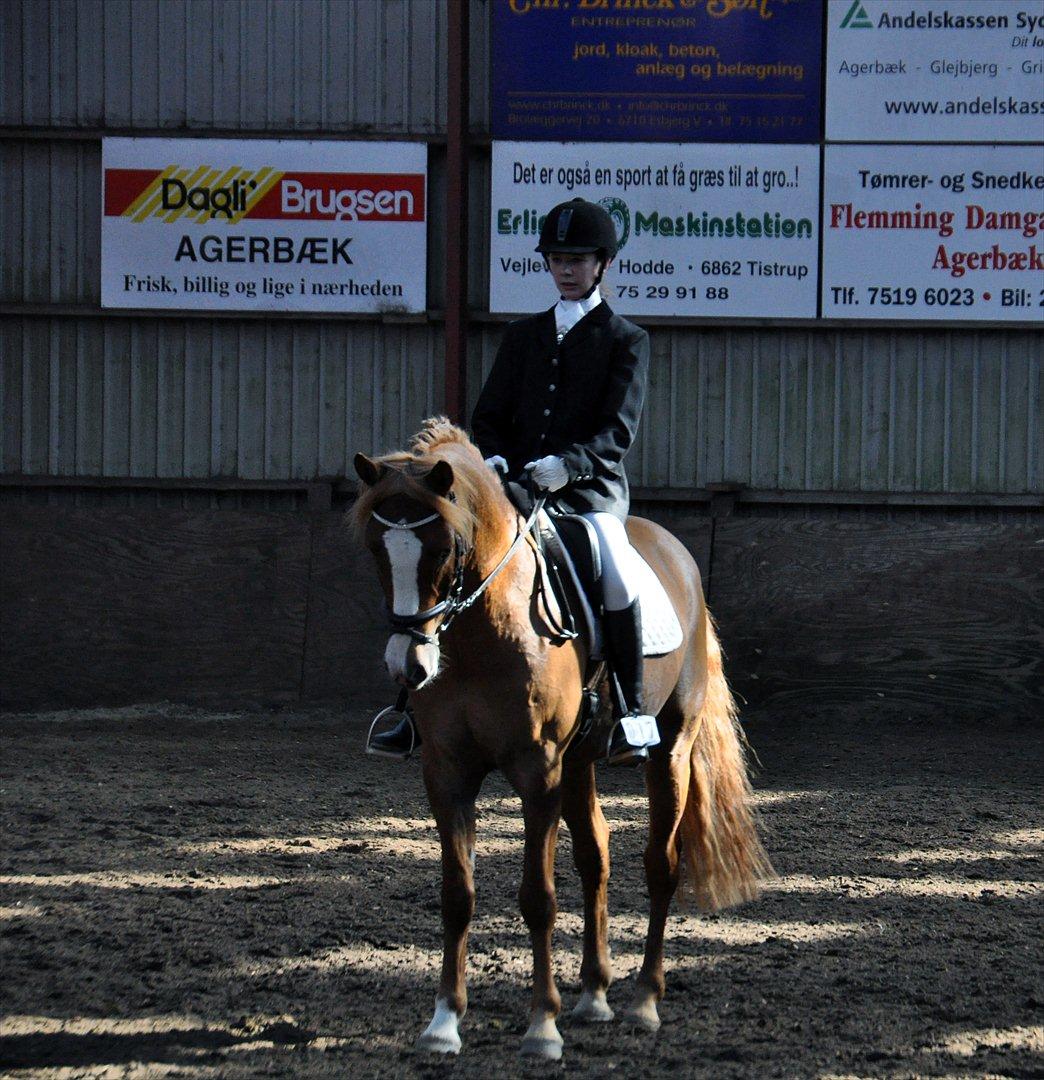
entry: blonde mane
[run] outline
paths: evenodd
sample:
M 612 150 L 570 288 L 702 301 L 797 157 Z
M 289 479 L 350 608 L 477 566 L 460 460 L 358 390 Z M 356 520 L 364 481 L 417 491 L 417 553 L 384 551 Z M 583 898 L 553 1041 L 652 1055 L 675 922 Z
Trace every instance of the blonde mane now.
M 442 415 L 425 420 L 421 428 L 411 439 L 407 450 L 390 453 L 375 459 L 377 466 L 384 466 L 381 477 L 373 486 L 361 485 L 359 495 L 348 516 L 354 531 L 360 535 L 378 504 L 395 495 L 403 495 L 416 500 L 441 515 L 449 527 L 470 546 L 485 548 L 484 533 L 493 532 L 489 539 L 495 547 L 501 545 L 506 526 L 514 524 L 516 515 L 496 478 L 484 463 L 480 452 L 466 433 Z M 452 465 L 454 476 L 452 492 L 456 501 L 439 496 L 424 483 L 424 479 L 439 460 Z

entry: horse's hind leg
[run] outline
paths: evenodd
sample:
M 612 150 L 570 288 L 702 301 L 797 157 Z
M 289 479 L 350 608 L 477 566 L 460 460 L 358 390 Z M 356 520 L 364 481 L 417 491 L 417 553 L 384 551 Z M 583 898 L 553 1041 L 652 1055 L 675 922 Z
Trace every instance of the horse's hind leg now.
M 475 839 L 475 801 L 482 777 L 459 775 L 444 762 L 433 762 L 433 756 L 425 759 L 424 777 L 430 803 L 440 835 L 442 859 L 442 914 L 444 938 L 442 970 L 434 1015 L 417 1042 L 418 1049 L 445 1054 L 458 1054 L 461 1048 L 458 1025 L 467 1008 L 465 973 L 467 935 L 474 908 L 473 860 Z
M 643 964 L 637 979 L 637 988 L 625 1018 L 649 1030 L 657 1030 L 660 1024 L 657 1005 L 666 991 L 663 964 L 665 926 L 669 908 L 679 882 L 679 829 L 689 789 L 691 738 L 687 739 L 683 733 L 672 747 L 659 747 L 654 750 L 646 767 L 646 783 L 650 808 L 649 834 L 644 859 L 650 902 L 650 912 Z M 675 725 L 663 724 L 668 730 Z
M 582 884 L 584 896 L 584 938 L 581 971 L 582 995 L 572 1014 L 575 1018 L 589 1022 L 612 1021 L 613 1013 L 606 1000 L 606 994 L 611 978 L 607 938 L 607 887 L 609 872 L 608 828 L 596 794 L 594 765 L 589 764 L 569 773 L 563 780 L 563 817 L 571 832 L 574 859 Z

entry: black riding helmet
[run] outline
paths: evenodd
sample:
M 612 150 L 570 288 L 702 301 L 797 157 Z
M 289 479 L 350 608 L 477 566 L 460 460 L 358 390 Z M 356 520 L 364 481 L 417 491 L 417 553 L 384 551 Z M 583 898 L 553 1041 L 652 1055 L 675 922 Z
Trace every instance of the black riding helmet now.
M 536 251 L 541 254 L 559 253 L 572 254 L 602 253 L 606 260 L 615 256 L 617 248 L 617 238 L 614 224 L 608 212 L 599 205 L 577 197 L 569 201 L 556 205 L 547 215 L 542 226 Z
M 546 258 L 547 254 L 597 254 L 602 264 L 596 284 L 600 281 L 606 264 L 615 256 L 617 249 L 617 234 L 612 218 L 603 207 L 578 197 L 555 206 L 547 215 L 541 228 L 539 242 L 535 250 Z

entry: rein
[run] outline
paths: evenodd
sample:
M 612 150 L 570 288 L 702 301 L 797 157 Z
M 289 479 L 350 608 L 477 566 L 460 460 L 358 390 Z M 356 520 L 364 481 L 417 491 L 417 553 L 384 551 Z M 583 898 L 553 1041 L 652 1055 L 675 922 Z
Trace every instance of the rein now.
M 496 566 L 483 580 L 470 595 L 462 599 L 464 588 L 464 565 L 471 552 L 458 533 L 454 533 L 455 558 L 454 575 L 446 597 L 427 610 L 411 615 L 399 615 L 389 612 L 388 616 L 393 629 L 407 634 L 420 644 L 435 644 L 439 636 L 449 629 L 456 617 L 472 606 L 511 560 L 532 530 L 545 501 L 542 496 L 535 503 L 531 514 L 507 551 Z M 392 522 L 374 511 L 371 516 L 386 527 L 398 530 L 412 530 L 441 518 L 437 512 L 411 522 Z M 432 635 L 423 633 L 418 627 L 442 614 L 443 619 Z

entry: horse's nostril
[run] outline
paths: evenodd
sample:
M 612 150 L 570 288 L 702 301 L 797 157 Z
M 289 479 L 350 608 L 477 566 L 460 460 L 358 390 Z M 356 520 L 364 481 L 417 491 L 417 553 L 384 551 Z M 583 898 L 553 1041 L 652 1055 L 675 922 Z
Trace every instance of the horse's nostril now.
M 418 662 L 414 660 L 408 664 L 406 674 L 408 680 L 411 686 L 415 688 L 423 682 L 426 676 L 426 669 Z

